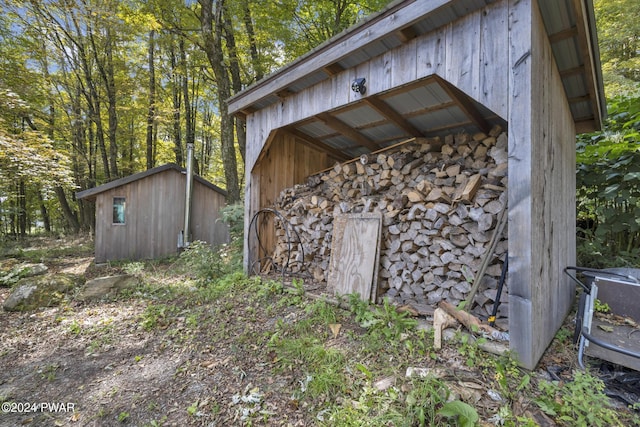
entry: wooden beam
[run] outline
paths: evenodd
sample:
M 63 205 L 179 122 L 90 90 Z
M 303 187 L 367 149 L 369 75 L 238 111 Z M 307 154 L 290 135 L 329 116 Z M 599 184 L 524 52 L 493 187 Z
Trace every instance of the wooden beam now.
M 568 99 L 569 104 L 573 104 L 575 103 L 582 102 L 591 101 L 591 96 L 587 94 L 587 95 L 580 96 L 574 97 Z
M 344 71 L 344 67 L 337 62 L 333 63 L 323 67 L 323 69 L 329 76 L 333 76 L 343 71 Z
M 290 126 L 285 129 L 303 143 L 312 148 L 320 150 L 325 152 L 331 157 L 340 162 L 343 162 L 350 159 L 350 157 L 341 151 L 327 144 L 300 131 L 292 126 Z
M 396 33 L 398 37 L 401 41 L 402 43 L 406 43 L 411 40 L 417 37 L 418 36 L 418 32 L 416 31 L 414 27 L 411 26 L 398 30 Z
M 419 137 L 423 136 L 422 133 L 409 122 L 400 114 L 379 98 L 375 96 L 370 96 L 363 99 L 363 101 L 390 121 L 413 137 Z
M 552 44 L 556 43 L 556 42 L 564 40 L 568 38 L 574 37 L 578 35 L 578 31 L 576 27 L 574 26 L 550 35 L 549 36 L 549 42 Z
M 563 70 L 561 70 L 560 73 L 561 77 L 568 77 L 570 76 L 584 73 L 584 66 L 580 66 L 576 67 L 570 68 Z
M 279 91 L 275 93 L 276 96 L 282 100 L 296 93 L 292 91 L 287 88 L 284 89 Z
M 355 141 L 359 145 L 363 146 L 373 151 L 375 151 L 381 148 L 379 144 L 371 140 L 363 135 L 340 120 L 328 113 L 322 113 L 317 115 L 318 119 L 324 122 L 328 126 L 345 136 Z
M 439 76 L 433 76 L 440 84 L 442 88 L 464 113 L 482 132 L 487 133 L 491 130 L 491 126 L 483 117 L 473 104 L 469 97 L 460 90 L 450 84 Z

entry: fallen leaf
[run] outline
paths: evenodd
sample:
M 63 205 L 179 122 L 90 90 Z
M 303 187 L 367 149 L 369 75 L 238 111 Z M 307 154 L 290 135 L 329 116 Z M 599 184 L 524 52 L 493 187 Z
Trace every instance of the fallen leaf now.
M 329 326 L 333 334 L 335 340 L 339 334 L 341 329 L 341 324 L 331 323 L 333 324 L 329 324 Z
M 606 332 L 613 332 L 614 330 L 615 329 L 611 326 L 602 325 L 598 325 L 600 329 L 601 329 Z

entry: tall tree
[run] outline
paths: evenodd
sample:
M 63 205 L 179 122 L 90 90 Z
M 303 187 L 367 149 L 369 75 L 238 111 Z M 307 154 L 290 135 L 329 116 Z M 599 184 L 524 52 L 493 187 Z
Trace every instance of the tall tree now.
M 224 33 L 224 11 L 225 7 L 224 0 L 198 0 L 201 7 L 199 17 L 201 24 L 204 49 L 216 79 L 220 122 L 221 155 L 224 166 L 228 197 L 228 201 L 232 203 L 240 200 L 240 190 L 233 130 L 233 119 L 229 114 L 226 101 L 231 95 L 231 83 L 224 56 L 222 41 Z
M 155 130 L 156 102 L 156 87 L 155 64 L 155 30 L 153 29 L 149 32 L 148 53 L 149 81 L 149 96 L 146 133 L 146 165 L 147 169 L 152 169 L 155 165 L 154 151 L 156 134 Z
M 606 95 L 610 98 L 620 95 L 631 96 L 640 96 L 640 20 L 629 18 L 640 16 L 640 3 L 636 0 L 596 0 L 594 5 L 597 21 L 600 52 L 605 84 Z

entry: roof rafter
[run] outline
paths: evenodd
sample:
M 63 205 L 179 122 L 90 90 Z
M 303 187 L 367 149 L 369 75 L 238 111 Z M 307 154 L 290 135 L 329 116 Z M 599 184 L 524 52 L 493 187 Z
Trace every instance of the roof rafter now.
M 363 99 L 364 102 L 403 130 L 413 137 L 419 137 L 423 136 L 421 132 L 401 115 L 382 100 L 375 96 L 370 96 Z
M 383 148 L 379 144 L 366 137 L 345 123 L 328 113 L 321 113 L 316 117 L 328 126 L 343 135 L 353 140 L 359 144 L 373 151 Z
M 342 162 L 350 159 L 350 157 L 341 151 L 321 141 L 316 138 L 312 137 L 297 129 L 293 126 L 287 127 L 287 131 L 297 138 L 303 143 L 312 148 L 319 149 L 326 152 L 330 156 L 337 160 Z
M 491 130 L 491 126 L 477 109 L 468 99 L 466 95 L 458 89 L 453 86 L 437 75 L 434 75 L 435 80 L 438 81 L 441 87 L 458 106 L 463 112 L 482 132 L 487 133 Z

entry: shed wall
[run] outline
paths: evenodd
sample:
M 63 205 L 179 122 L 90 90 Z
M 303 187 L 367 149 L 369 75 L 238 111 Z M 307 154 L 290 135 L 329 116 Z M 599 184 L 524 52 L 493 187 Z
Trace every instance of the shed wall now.
M 105 191 L 96 197 L 95 262 L 104 262 L 112 260 L 135 260 L 161 258 L 176 253 L 178 236 L 184 225 L 185 175 L 175 170 L 167 170 L 113 189 Z M 224 196 L 194 180 L 192 220 L 193 239 L 205 240 L 210 243 L 221 243 L 227 241 L 225 225 L 216 223 L 219 209 L 224 203 Z M 126 203 L 125 224 L 112 224 L 112 209 L 113 197 L 125 197 Z
M 306 177 L 330 166 L 330 159 L 325 152 L 314 149 L 303 143 L 296 137 L 285 131 L 277 131 L 274 135 L 260 161 L 251 173 L 251 183 L 247 205 L 253 214 L 263 207 L 272 206 L 282 190 L 304 181 Z M 274 244 L 274 228 L 269 218 L 266 223 L 261 223 L 259 230 L 262 245 L 266 248 L 272 248 Z M 258 254 L 256 242 L 254 240 L 251 250 L 251 254 Z M 252 262 L 266 254 L 260 253 Z
M 313 116 L 360 100 L 362 96 L 350 90 L 351 83 L 355 77 L 365 77 L 367 81 L 367 96 L 384 92 L 434 74 L 439 75 L 505 119 L 508 114 L 509 57 L 504 53 L 509 50 L 508 0 L 502 0 L 420 37 L 415 38 L 399 48 L 379 56 L 352 69 L 348 69 L 310 88 L 282 99 L 282 101 L 252 113 L 247 117 L 246 182 L 246 198 L 245 227 L 246 234 L 253 214 L 262 207 L 268 206 L 257 195 L 264 191 L 269 192 L 269 186 L 264 187 L 255 171 L 259 158 L 261 163 L 275 154 L 266 155 L 262 152 L 271 135 L 279 129 Z M 253 260 L 248 259 L 249 248 L 246 244 L 244 254 L 246 269 Z M 299 181 L 288 179 L 289 186 Z M 293 169 L 277 169 L 282 173 Z M 278 192 L 287 186 L 278 187 Z
M 575 263 L 575 127 L 536 0 L 501 0 L 358 66 L 335 75 L 330 79 L 247 116 L 247 172 L 247 194 L 249 201 L 245 220 L 247 225 L 255 211 L 266 201 L 256 196 L 262 191 L 264 178 L 258 172 L 268 157 L 276 156 L 274 152 L 258 160 L 269 135 L 275 130 L 320 113 L 333 110 L 359 100 L 361 96 L 348 89 L 353 78 L 365 77 L 367 81 L 367 96 L 384 92 L 432 74 L 437 74 L 508 121 L 509 133 L 509 258 L 511 349 L 518 353 L 523 366 L 533 368 L 565 318 L 572 300 L 572 287 L 562 275 L 563 267 Z M 291 186 L 294 182 L 291 169 L 288 178 Z M 245 262 L 249 263 L 247 246 L 245 247 Z
M 572 302 L 573 286 L 563 274 L 565 266 L 575 264 L 575 127 L 567 101 L 563 94 L 561 80 L 551 52 L 537 4 L 534 0 L 512 0 L 510 7 L 511 45 L 509 53 L 511 66 L 509 122 L 509 220 L 510 346 L 519 356 L 521 363 L 530 369 L 534 367 L 565 318 Z M 524 16 L 532 16 L 531 20 L 523 20 Z

